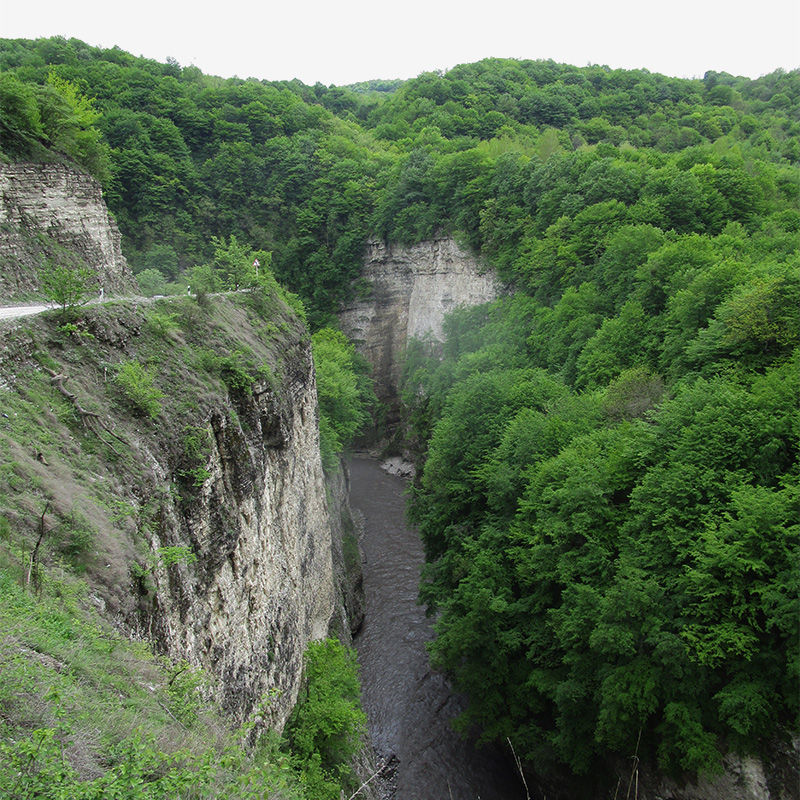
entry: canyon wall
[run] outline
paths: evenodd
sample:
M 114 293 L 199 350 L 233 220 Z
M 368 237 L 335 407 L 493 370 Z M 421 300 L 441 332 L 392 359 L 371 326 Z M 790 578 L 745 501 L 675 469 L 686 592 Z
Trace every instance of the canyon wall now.
M 211 447 L 202 485 L 179 490 L 180 500 L 166 505 L 159 525 L 153 529 L 150 546 L 154 554 L 166 547 L 189 546 L 197 561 L 172 567 L 162 566 L 155 572 L 156 590 L 147 616 L 153 623 L 152 635 L 170 655 L 204 667 L 219 678 L 219 696 L 227 713 L 241 722 L 267 701 L 262 718 L 280 728 L 291 713 L 301 683 L 303 653 L 310 641 L 327 637 L 331 624 L 341 616 L 342 602 L 334 572 L 334 539 L 328 496 L 334 507 L 347 499 L 340 493 L 327 493 L 320 457 L 314 372 L 309 343 L 291 342 L 283 366 L 286 377 L 277 390 L 264 382 L 254 385 L 252 395 L 238 398 L 233 415 L 223 406 L 211 411 L 208 421 Z
M 123 294 L 136 291 L 136 283 L 121 251 L 121 235 L 105 204 L 99 183 L 89 175 L 60 164 L 21 163 L 17 164 L 0 164 L 0 294 L 8 302 L 39 289 L 39 271 L 45 261 L 60 263 L 81 261 L 98 276 L 98 292 L 101 285 L 107 293 Z
M 362 613 L 357 558 L 346 559 L 343 545 L 350 523 L 345 472 L 325 478 L 320 455 L 316 382 L 310 342 L 306 329 L 277 296 L 256 313 L 247 294 L 219 298 L 205 311 L 191 298 L 165 299 L 155 304 L 133 301 L 84 307 L 73 334 L 64 334 L 55 315 L 0 322 L 0 391 L 6 412 L 0 420 L 0 445 L 19 487 L 34 486 L 30 491 L 8 491 L 0 500 L 0 515 L 34 541 L 43 506 L 49 547 L 57 548 L 68 530 L 81 529 L 86 549 L 69 551 L 87 583 L 91 599 L 116 626 L 150 642 L 174 663 L 185 662 L 208 669 L 213 691 L 234 724 L 258 716 L 267 727 L 283 728 L 301 688 L 303 656 L 309 642 L 338 632 L 346 638 Z M 150 364 L 146 381 L 161 393 L 155 416 L 143 412 L 122 393 L 116 379 L 121 364 Z M 249 362 L 237 362 L 256 380 L 226 384 L 218 365 L 238 348 L 247 347 Z M 90 424 L 84 423 L 77 409 L 91 408 Z M 45 407 L 26 398 L 43 396 Z
M 25 440 L 10 444 L 21 468 L 51 501 L 51 527 L 70 517 L 85 520 L 96 550 L 83 566 L 92 594 L 109 619 L 148 639 L 173 660 L 204 667 L 214 676 L 214 691 L 233 720 L 240 723 L 260 710 L 264 723 L 281 729 L 295 704 L 301 683 L 303 654 L 309 642 L 336 632 L 348 637 L 364 612 L 358 574 L 360 559 L 346 556 L 343 540 L 349 535 L 346 470 L 325 480 L 320 455 L 315 372 L 307 329 L 278 297 L 236 295 L 203 308 L 190 298 L 84 307 L 74 337 L 61 332 L 55 317 L 0 324 L 0 391 L 22 398 L 29 390 L 50 393 L 48 370 L 65 376 L 75 403 L 87 403 L 117 439 L 105 450 L 68 407 L 58 419 L 50 413 L 41 445 Z M 89 266 L 107 294 L 129 292 L 134 282 L 120 249 L 120 235 L 95 179 L 62 165 L 23 164 L 0 165 L 0 292 L 7 303 L 38 289 L 38 270 L 45 259 Z M 114 379 L 120 365 L 131 362 L 149 365 L 153 383 L 163 394 L 160 413 L 152 421 L 125 402 Z M 219 360 L 244 351 L 259 377 L 246 392 L 220 380 Z M 25 510 L 3 509 L 20 527 L 28 524 Z M 90 476 L 85 470 L 86 452 L 100 447 Z
M 391 405 L 396 399 L 402 367 L 403 354 L 410 339 L 430 334 L 437 341 L 443 341 L 442 324 L 446 313 L 460 306 L 469 306 L 490 301 L 498 296 L 498 288 L 495 274 L 482 268 L 476 257 L 460 247 L 451 237 L 440 237 L 409 246 L 394 245 L 373 241 L 368 244 L 360 278 L 364 291 L 340 312 L 339 317 L 343 330 L 353 340 L 372 367 L 379 399 Z

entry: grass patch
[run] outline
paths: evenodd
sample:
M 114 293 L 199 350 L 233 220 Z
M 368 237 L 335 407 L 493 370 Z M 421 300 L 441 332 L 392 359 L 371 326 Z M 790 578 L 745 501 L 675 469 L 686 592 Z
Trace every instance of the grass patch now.
M 318 645 L 311 656 L 308 697 L 293 745 L 268 731 L 249 747 L 253 723 L 231 730 L 209 698 L 210 676 L 184 662 L 172 664 L 153 655 L 147 644 L 127 639 L 100 619 L 83 582 L 65 573 L 58 577 L 48 572 L 39 597 L 21 587 L 23 574 L 2 540 L 9 536 L 7 520 L 0 523 L 0 667 L 0 797 L 98 800 L 109 797 L 145 800 L 233 798 L 282 798 L 286 800 L 323 800 L 317 783 L 309 782 L 310 771 L 341 756 L 341 725 L 362 719 L 350 711 L 332 721 L 337 733 L 320 741 L 325 753 L 315 751 L 313 732 L 325 711 L 319 700 L 336 701 L 330 693 L 345 688 L 344 708 L 349 709 L 358 695 L 358 683 L 351 684 L 353 672 L 338 643 Z

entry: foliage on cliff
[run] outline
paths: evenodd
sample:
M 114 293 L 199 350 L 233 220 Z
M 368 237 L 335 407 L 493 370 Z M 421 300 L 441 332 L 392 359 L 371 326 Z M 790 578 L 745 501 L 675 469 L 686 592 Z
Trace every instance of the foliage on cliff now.
M 315 361 L 320 413 L 320 446 L 324 467 L 329 470 L 336 468 L 341 454 L 352 442 L 368 418 L 368 411 L 375 398 L 368 376 L 369 367 L 356 352 L 354 347 L 341 332 L 330 328 L 323 328 L 312 335 L 312 345 Z
M 305 798 L 287 758 L 278 752 L 274 741 L 265 739 L 256 750 L 243 747 L 252 726 L 232 731 L 218 708 L 204 696 L 208 677 L 184 664 L 173 664 L 155 656 L 145 642 L 132 642 L 101 618 L 84 582 L 61 570 L 41 571 L 37 595 L 23 587 L 24 579 L 15 551 L 19 533 L 3 519 L 3 541 L 0 545 L 0 589 L 3 595 L 0 685 L 0 797 L 49 800 L 123 797 L 127 800 L 157 800 L 179 796 L 187 798 L 267 796 L 283 791 L 285 797 Z
M 348 711 L 333 718 L 341 728 L 326 736 L 320 729 L 320 703 L 302 702 L 297 713 L 308 718 L 302 731 L 316 731 L 316 738 L 295 743 L 267 731 L 253 744 L 253 721 L 233 730 L 224 714 L 208 697 L 209 676 L 183 662 L 174 664 L 153 654 L 147 643 L 131 641 L 101 618 L 84 583 L 60 569 L 41 574 L 37 594 L 23 587 L 24 575 L 13 553 L 15 533 L 4 521 L 0 546 L 0 589 L 4 600 L 0 613 L 4 637 L 0 641 L 0 796 L 17 800 L 103 800 L 114 797 L 130 800 L 281 798 L 285 800 L 338 800 L 341 787 L 352 783 L 338 751 L 331 755 L 331 747 L 340 740 L 343 748 L 358 744 L 358 678 L 348 651 L 334 640 L 316 645 L 311 652 L 316 671 L 307 677 L 308 696 L 324 695 L 328 712 L 336 705 Z M 338 770 L 321 771 L 320 763 L 333 764 Z
M 340 800 L 342 789 L 354 790 L 359 786 L 352 769 L 352 761 L 361 748 L 366 726 L 366 718 L 361 706 L 358 667 L 355 651 L 347 648 L 336 640 L 329 640 L 311 643 L 306 653 L 306 683 L 304 692 L 287 727 L 286 737 L 295 763 L 309 796 L 321 800 Z

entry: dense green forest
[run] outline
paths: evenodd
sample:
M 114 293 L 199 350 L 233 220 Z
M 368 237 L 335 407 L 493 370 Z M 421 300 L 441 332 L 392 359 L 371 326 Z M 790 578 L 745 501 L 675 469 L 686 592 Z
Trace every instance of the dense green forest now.
M 511 741 L 520 757 L 538 769 L 594 770 L 608 755 L 652 757 L 672 771 L 714 770 L 725 750 L 760 751 L 798 721 L 798 424 L 800 317 L 800 73 L 779 71 L 755 80 L 709 71 L 702 80 L 675 79 L 647 72 L 495 58 L 397 84 L 375 81 L 348 88 L 214 78 L 198 70 L 56 38 L 36 41 L 0 40 L 0 99 L 3 158 L 74 159 L 100 178 L 124 236 L 124 249 L 135 271 L 158 284 L 213 262 L 219 242 L 232 235 L 253 251 L 270 252 L 276 278 L 303 299 L 313 328 L 328 324 L 356 277 L 367 238 L 413 243 L 442 230 L 457 237 L 497 271 L 510 291 L 496 303 L 450 316 L 444 353 L 427 341 L 409 349 L 404 396 L 408 445 L 416 449 L 421 472 L 410 503 L 428 554 L 421 597 L 438 616 L 432 658 L 471 699 L 462 725 L 478 724 L 487 740 Z
M 557 249 L 559 232 L 545 233 L 564 216 L 595 235 L 558 258 L 594 259 L 606 232 L 621 223 L 648 224 L 676 232 L 719 233 L 728 221 L 747 222 L 770 211 L 796 207 L 800 91 L 797 73 L 775 73 L 755 81 L 709 72 L 703 81 L 673 79 L 647 72 L 584 68 L 539 61 L 489 60 L 402 83 L 374 81 L 349 88 L 215 78 L 195 68 L 137 58 L 118 49 L 100 50 L 73 39 L 54 38 L 35 41 L 0 39 L 0 99 L 3 153 L 9 158 L 67 156 L 80 162 L 103 181 L 108 202 L 123 231 L 125 252 L 136 273 L 156 269 L 167 281 L 213 257 L 212 238 L 234 235 L 254 249 L 271 251 L 277 279 L 304 298 L 314 325 L 334 311 L 357 275 L 365 239 L 373 234 L 401 241 L 419 240 L 440 229 L 456 233 L 512 278 L 519 273 L 531 282 L 524 262 L 538 258 L 533 246 Z M 567 264 L 575 283 L 584 276 Z

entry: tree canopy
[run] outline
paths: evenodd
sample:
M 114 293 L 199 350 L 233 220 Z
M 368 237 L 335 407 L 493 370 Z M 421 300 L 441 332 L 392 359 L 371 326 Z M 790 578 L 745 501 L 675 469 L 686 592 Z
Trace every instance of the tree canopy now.
M 715 233 L 733 219 L 750 231 L 773 209 L 796 210 L 800 90 L 797 72 L 776 72 L 755 81 L 712 71 L 701 80 L 676 79 L 646 72 L 574 67 L 549 61 L 486 60 L 403 82 L 373 81 L 349 87 L 217 78 L 170 60 L 163 63 L 61 37 L 35 40 L 0 40 L 0 102 L 3 122 L 2 151 L 6 158 L 70 157 L 100 177 L 123 234 L 125 251 L 135 272 L 158 268 L 172 281 L 178 272 L 212 261 L 214 239 L 234 235 L 245 247 L 272 252 L 276 278 L 304 299 L 314 326 L 327 324 L 357 276 L 364 244 L 370 235 L 415 242 L 441 229 L 455 233 L 514 278 L 521 272 L 543 297 L 566 280 L 581 281 L 581 272 L 571 275 L 570 259 L 601 253 L 603 236 L 623 224 L 653 225 L 665 231 Z M 529 265 L 555 248 L 557 232 L 574 240 L 540 276 Z

